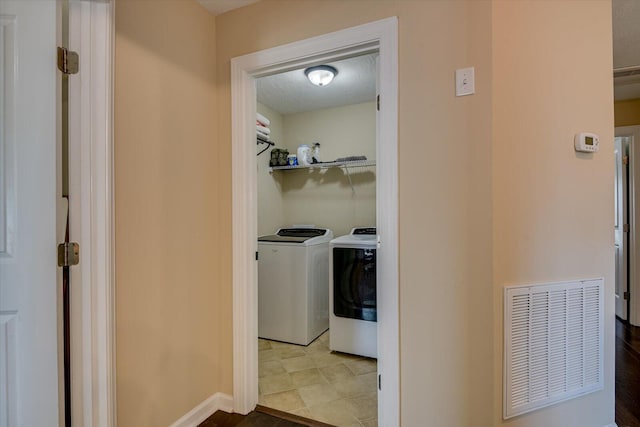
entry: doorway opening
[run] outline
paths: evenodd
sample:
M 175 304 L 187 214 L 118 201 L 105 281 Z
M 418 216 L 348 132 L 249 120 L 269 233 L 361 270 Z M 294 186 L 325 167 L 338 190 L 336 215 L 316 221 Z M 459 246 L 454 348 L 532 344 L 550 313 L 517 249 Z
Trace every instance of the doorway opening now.
M 630 172 L 631 154 L 630 150 L 632 137 L 628 136 L 616 136 L 614 142 L 615 166 L 615 188 L 614 192 L 615 204 L 615 313 L 621 319 L 627 321 L 629 312 L 629 283 L 632 278 L 630 269 L 633 264 L 630 254 L 631 221 L 633 216 L 629 215 L 633 197 L 631 177 L 634 176 Z
M 640 173 L 636 173 L 640 156 L 638 144 L 640 140 L 640 126 L 616 127 L 614 143 L 615 163 L 615 312 L 615 350 L 616 366 L 615 379 L 616 399 L 615 418 L 618 425 L 637 425 L 640 421 L 640 416 L 634 396 L 638 393 L 638 378 L 640 374 L 640 366 L 638 356 L 640 352 L 640 328 L 638 328 L 639 314 L 638 305 L 637 260 L 636 242 L 637 228 L 636 214 L 640 211 L 637 207 L 639 201 L 635 194 Z
M 617 317 L 633 325 L 640 326 L 640 300 L 638 296 L 639 284 L 638 284 L 636 260 L 637 256 L 637 230 L 638 224 L 636 218 L 640 210 L 639 204 L 640 200 L 634 195 L 638 186 L 637 181 L 640 177 L 638 159 L 640 159 L 640 148 L 637 143 L 640 139 L 640 126 L 616 127 L 614 143 L 615 161 L 615 243 L 615 312 Z
M 377 425 L 377 351 L 376 266 L 381 260 L 376 254 L 376 180 L 377 64 L 378 50 L 365 54 L 258 78 L 256 108 L 258 221 L 258 380 L 260 405 L 337 426 Z M 330 85 L 313 85 L 306 75 L 315 68 L 334 70 L 336 74 Z
M 258 226 L 256 216 L 258 205 L 256 139 L 256 79 L 289 71 L 375 53 L 379 55 L 379 85 L 380 107 L 378 115 L 375 150 L 375 159 L 385 159 L 375 165 L 375 213 L 377 262 L 377 337 L 378 345 L 377 376 L 373 378 L 377 387 L 379 425 L 393 426 L 399 424 L 399 349 L 398 280 L 397 155 L 397 21 L 395 17 L 379 21 L 232 59 L 233 216 L 234 374 L 234 411 L 248 414 L 258 402 L 258 277 L 256 257 L 258 246 Z

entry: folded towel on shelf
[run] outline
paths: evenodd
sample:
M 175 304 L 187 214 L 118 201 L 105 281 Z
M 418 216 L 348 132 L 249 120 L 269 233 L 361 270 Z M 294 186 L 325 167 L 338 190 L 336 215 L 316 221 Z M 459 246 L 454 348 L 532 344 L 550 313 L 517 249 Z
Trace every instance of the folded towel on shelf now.
M 350 156 L 338 158 L 334 161 L 337 162 L 358 161 L 363 161 L 367 160 L 367 157 L 362 155 L 360 156 Z
M 257 121 L 260 122 L 261 125 L 266 127 L 270 125 L 270 120 L 266 118 L 266 117 L 259 113 L 257 113 Z
M 257 131 L 267 135 L 271 134 L 270 133 L 270 129 L 264 126 L 258 125 L 256 125 L 256 127 Z
M 266 136 L 259 133 L 257 134 L 257 138 L 259 141 L 267 143 L 270 142 L 270 139 L 268 135 L 266 135 Z

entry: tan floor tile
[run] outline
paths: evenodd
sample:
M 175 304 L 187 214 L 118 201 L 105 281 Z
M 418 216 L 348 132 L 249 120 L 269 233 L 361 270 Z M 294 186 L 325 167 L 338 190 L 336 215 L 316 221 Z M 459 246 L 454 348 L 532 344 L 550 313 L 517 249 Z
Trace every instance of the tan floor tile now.
M 326 344 L 328 344 L 330 339 L 330 331 L 328 331 L 324 333 L 317 339 L 320 341 Z
M 317 340 L 305 347 L 305 351 L 307 354 L 320 353 L 328 353 L 330 352 L 329 348 L 327 344 L 319 340 Z
M 305 406 L 297 390 L 286 391 L 272 394 L 260 396 L 259 401 L 260 404 L 268 407 L 284 411 L 289 411 L 302 408 Z
M 308 408 L 304 407 L 302 408 L 289 411 L 288 412 L 295 415 L 310 419 L 312 419 L 313 416 Z
M 378 379 L 377 376 L 377 372 L 372 372 L 370 373 L 357 376 L 356 375 L 356 379 L 366 386 L 368 388 L 371 390 L 375 391 L 377 388 L 377 383 Z
M 259 377 L 269 376 L 271 375 L 282 374 L 286 372 L 283 366 L 281 361 L 277 360 L 268 360 L 263 362 L 259 362 Z
M 328 402 L 334 401 L 340 398 L 340 396 L 332 386 L 328 384 L 315 384 L 303 387 L 297 389 L 304 402 L 307 407 Z
M 258 358 L 259 362 L 261 362 L 271 360 L 276 360 L 280 359 L 280 358 L 276 350 L 272 349 L 268 349 L 264 350 L 260 350 L 258 353 Z
M 289 374 L 287 373 L 275 375 L 266 376 L 259 379 L 259 394 L 269 394 L 283 391 L 292 390 L 296 388 L 293 383 Z
M 316 367 L 313 360 L 308 356 L 303 356 L 301 357 L 296 357 L 285 359 L 280 361 L 285 370 L 290 373 L 292 372 L 299 371 Z
M 315 363 L 317 367 L 324 367 L 334 365 L 345 362 L 345 357 L 337 353 L 332 352 L 330 353 L 317 353 L 310 354 L 310 358 L 311 357 Z
M 301 347 L 295 344 L 288 343 L 276 341 L 269 341 L 271 346 L 271 348 L 275 349 L 288 348 L 298 348 Z
M 307 347 L 267 340 L 259 339 L 259 403 L 265 406 L 324 422 L 340 427 L 377 427 L 377 368 L 375 359 L 370 359 L 338 352 L 331 352 L 328 347 L 330 334 L 326 332 Z
M 322 376 L 317 368 L 303 370 L 294 372 L 292 372 L 289 374 L 294 384 L 298 388 L 303 387 L 308 385 L 319 384 L 325 384 L 327 383 L 326 379 Z
M 258 350 L 267 350 L 272 348 L 270 341 L 262 339 L 258 339 Z
M 284 347 L 276 348 L 275 351 L 278 355 L 280 359 L 287 359 L 289 358 L 305 356 L 306 353 L 303 347 L 293 347 L 287 346 L 289 347 Z
M 353 377 L 344 380 L 332 383 L 333 386 L 339 394 L 343 397 L 357 397 L 370 394 L 376 391 L 375 384 L 371 386 L 362 382 L 357 377 Z
M 320 368 L 319 369 L 321 373 L 328 381 L 328 382 L 333 383 L 338 381 L 342 381 L 354 377 L 354 375 L 349 368 L 342 363 L 337 364 Z
M 377 394 L 364 397 L 352 398 L 345 399 L 351 406 L 353 410 L 352 414 L 359 420 L 371 419 L 377 417 Z
M 347 353 L 336 351 L 333 352 L 333 353 L 343 358 L 344 361 L 354 361 L 367 360 L 368 358 L 359 355 Z
M 363 360 L 348 361 L 344 362 L 355 375 L 360 375 L 377 371 L 377 361 L 374 359 L 361 359 Z
M 359 424 L 353 414 L 353 407 L 343 399 L 316 405 L 309 408 L 309 409 L 313 416 L 312 418 L 316 420 L 334 425 L 338 427 L 350 427 Z

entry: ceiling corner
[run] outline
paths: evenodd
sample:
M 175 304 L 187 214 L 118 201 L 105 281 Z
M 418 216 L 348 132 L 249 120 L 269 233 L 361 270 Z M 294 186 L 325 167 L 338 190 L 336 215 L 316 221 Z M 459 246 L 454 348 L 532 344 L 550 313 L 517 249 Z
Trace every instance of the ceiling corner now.
M 211 13 L 216 16 L 235 9 L 246 6 L 256 2 L 260 0 L 196 0 Z

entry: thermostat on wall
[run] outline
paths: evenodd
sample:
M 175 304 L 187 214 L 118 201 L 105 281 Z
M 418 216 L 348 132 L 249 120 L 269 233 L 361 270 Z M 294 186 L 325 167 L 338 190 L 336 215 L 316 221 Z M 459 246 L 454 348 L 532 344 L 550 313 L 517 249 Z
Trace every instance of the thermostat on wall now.
M 574 146 L 576 151 L 581 152 L 598 152 L 599 148 L 599 139 L 597 135 L 590 133 L 583 132 L 575 135 L 574 140 Z

